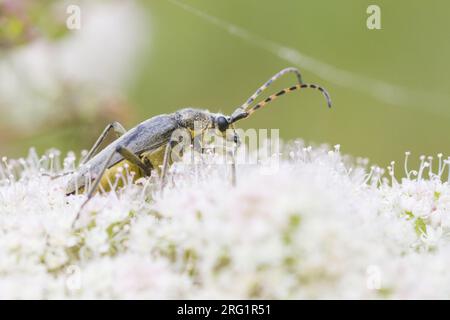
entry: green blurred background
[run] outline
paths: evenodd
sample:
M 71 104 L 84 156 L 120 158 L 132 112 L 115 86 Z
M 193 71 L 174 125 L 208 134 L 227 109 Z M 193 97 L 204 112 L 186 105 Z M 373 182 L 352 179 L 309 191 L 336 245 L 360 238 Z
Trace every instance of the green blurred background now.
M 449 129 L 450 115 L 450 102 L 447 98 L 450 85 L 450 43 L 448 35 L 450 28 L 450 2 L 442 0 L 420 1 L 416 0 L 378 1 L 353 0 L 328 1 L 195 0 L 183 1 L 208 14 L 227 21 L 262 37 L 349 72 L 402 87 L 411 92 L 430 93 L 430 101 L 418 100 L 414 103 L 390 104 L 363 91 L 328 81 L 311 72 L 303 71 L 303 77 L 306 82 L 318 83 L 327 88 L 333 99 L 333 109 L 328 110 L 320 94 L 311 90 L 283 97 L 239 125 L 244 128 L 279 128 L 281 137 L 286 139 L 301 138 L 310 143 L 340 144 L 344 153 L 366 157 L 380 165 L 386 165 L 392 160 L 403 161 L 405 151 L 409 150 L 417 157 L 421 154 L 435 155 L 440 152 L 449 155 L 450 141 Z M 63 151 L 88 149 L 110 120 L 120 120 L 128 129 L 140 121 L 158 114 L 172 112 L 182 107 L 191 106 L 230 113 L 274 73 L 292 64 L 249 42 L 237 37 L 168 1 L 155 0 L 136 2 L 146 25 L 140 31 L 145 44 L 130 62 L 134 70 L 118 99 L 114 97 L 100 107 L 91 105 L 99 111 L 79 114 L 64 110 L 62 120 L 56 111 L 41 126 L 23 126 L 19 129 L 6 118 L 8 108 L 21 108 L 17 105 L 2 104 L 3 119 L 0 123 L 0 155 L 23 156 L 34 145 L 40 152 L 55 146 Z M 366 9 L 371 3 L 381 6 L 382 30 L 368 30 L 366 26 Z M 33 41 L 26 40 L 4 42 L 0 59 Z M 288 76 L 274 86 L 273 90 L 292 85 L 294 76 Z M 54 31 L 46 38 L 56 42 L 76 31 L 69 31 L 62 35 Z M 80 101 L 76 88 L 69 90 L 70 101 Z M 63 93 L 63 99 L 57 103 L 72 107 Z M 43 29 L 52 19 L 46 19 L 39 28 Z M 88 10 L 80 1 L 82 12 Z

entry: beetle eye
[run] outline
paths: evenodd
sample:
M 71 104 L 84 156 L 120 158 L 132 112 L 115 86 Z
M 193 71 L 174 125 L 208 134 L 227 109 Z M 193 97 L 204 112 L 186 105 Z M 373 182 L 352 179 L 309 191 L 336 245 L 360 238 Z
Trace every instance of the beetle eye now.
M 225 117 L 221 116 L 217 118 L 217 123 L 218 129 L 222 132 L 223 132 L 228 129 L 229 125 L 229 123 L 227 119 Z

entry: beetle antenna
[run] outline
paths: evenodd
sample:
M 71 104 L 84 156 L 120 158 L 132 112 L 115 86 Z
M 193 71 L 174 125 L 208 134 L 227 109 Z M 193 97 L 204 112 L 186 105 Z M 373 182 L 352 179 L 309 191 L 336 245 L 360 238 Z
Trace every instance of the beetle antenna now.
M 297 84 L 297 85 L 284 89 L 270 96 L 264 100 L 258 103 L 250 109 L 244 110 L 237 109 L 235 113 L 231 116 L 230 123 L 233 123 L 237 121 L 248 117 L 254 112 L 262 107 L 275 100 L 279 97 L 287 93 L 289 93 L 299 89 L 312 88 L 321 91 L 325 98 L 327 103 L 328 107 L 331 108 L 331 99 L 329 93 L 323 88 L 317 85 L 313 84 Z
M 296 68 L 292 67 L 288 67 L 280 71 L 273 76 L 260 87 L 256 90 L 254 94 L 247 99 L 247 100 L 240 108 L 244 110 L 247 109 L 250 104 L 265 90 L 274 82 L 278 79 L 284 75 L 288 73 L 294 73 L 296 76 L 298 83 L 301 84 L 303 83 L 302 78 L 300 71 Z

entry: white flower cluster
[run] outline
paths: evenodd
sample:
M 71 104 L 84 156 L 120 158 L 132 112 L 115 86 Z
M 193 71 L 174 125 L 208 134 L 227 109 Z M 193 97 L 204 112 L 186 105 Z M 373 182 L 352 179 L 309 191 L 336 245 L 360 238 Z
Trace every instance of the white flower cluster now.
M 0 298 L 181 298 L 272 298 L 279 299 L 314 298 L 450 298 L 450 242 L 448 236 L 450 228 L 450 188 L 444 175 L 449 164 L 440 155 L 434 169 L 432 159 L 422 158 L 419 171 L 408 171 L 406 163 L 406 178 L 395 180 L 393 165 L 388 168 L 388 176 L 378 167 L 367 168 L 367 160 L 343 157 L 337 145 L 332 151 L 324 147 L 310 148 L 299 141 L 285 147 L 289 156 L 281 161 L 276 172 L 261 174 L 260 165 L 238 166 L 237 187 L 231 187 L 226 167 L 209 164 L 192 166 L 183 162 L 173 165 L 167 188 L 161 194 L 154 177 L 142 179 L 114 192 L 96 194 L 84 209 L 77 224 L 72 229 L 72 223 L 85 198 L 84 194 L 64 195 L 64 185 L 68 177 L 53 179 L 42 172 L 58 173 L 73 166 L 74 155 L 67 156 L 63 165 L 58 164 L 59 153 L 54 151 L 40 159 L 32 151 L 27 159 L 15 160 L 1 159 L 0 171 Z M 131 180 L 131 173 L 125 169 L 120 179 Z

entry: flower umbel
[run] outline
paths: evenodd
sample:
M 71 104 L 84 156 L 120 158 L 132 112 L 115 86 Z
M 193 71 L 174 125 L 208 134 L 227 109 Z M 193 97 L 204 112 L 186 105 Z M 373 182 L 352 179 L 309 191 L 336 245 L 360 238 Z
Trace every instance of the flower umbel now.
M 408 152 L 405 161 L 405 178 L 395 179 L 395 164 L 391 163 L 385 176 L 383 168 L 369 167 L 366 159 L 354 159 L 341 155 L 340 148 L 308 147 L 300 140 L 283 147 L 287 158 L 280 160 L 277 173 L 261 175 L 260 164 L 238 166 L 237 187 L 230 188 L 226 166 L 214 166 L 206 153 L 203 160 L 191 167 L 188 161 L 176 163 L 171 169 L 169 182 L 163 194 L 158 192 L 156 176 L 132 182 L 132 173 L 125 167 L 115 178 L 124 180 L 126 186 L 116 191 L 97 193 L 86 207 L 76 228 L 70 228 L 74 218 L 85 198 L 85 194 L 64 195 L 64 186 L 70 175 L 54 179 L 50 176 L 71 171 L 77 167 L 76 156 L 72 152 L 63 159 L 58 151 L 52 150 L 40 158 L 33 150 L 27 158 L 15 160 L 1 158 L 0 168 L 0 298 L 450 298 L 450 274 L 446 271 L 450 261 L 449 231 L 450 227 L 450 190 L 446 173 L 449 161 L 440 154 L 436 159 L 422 157 L 417 172 L 408 167 Z

